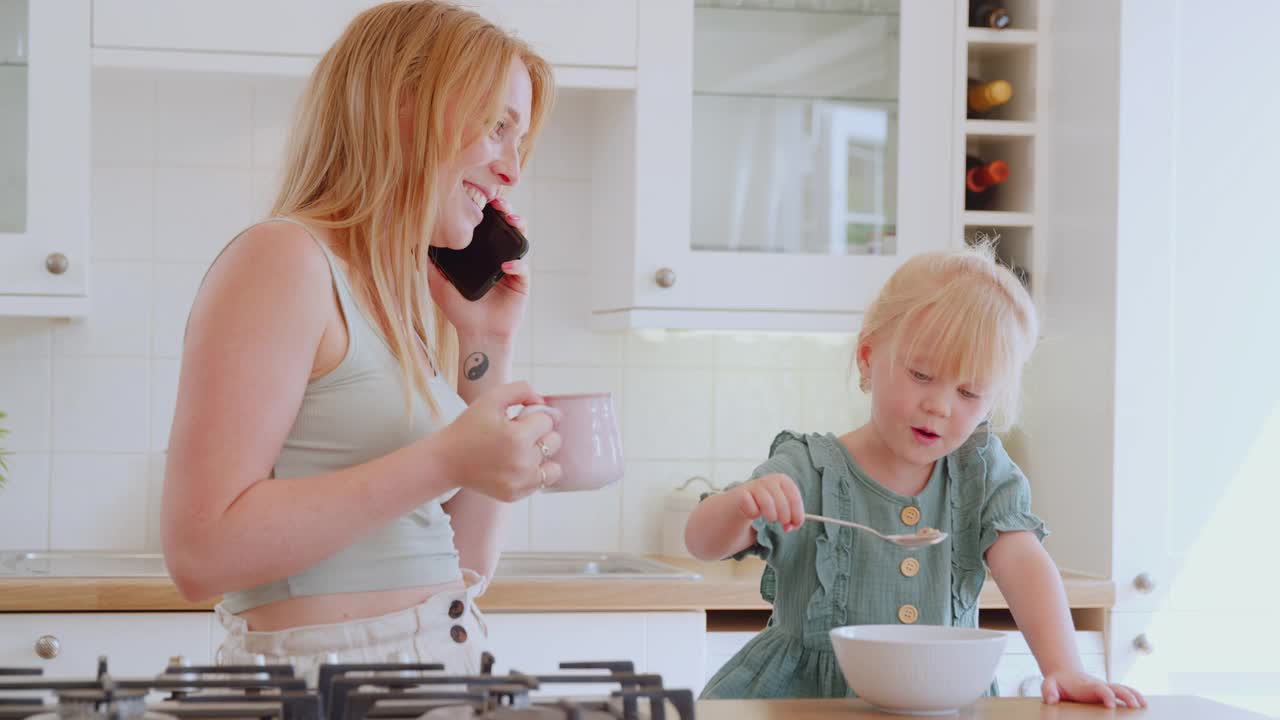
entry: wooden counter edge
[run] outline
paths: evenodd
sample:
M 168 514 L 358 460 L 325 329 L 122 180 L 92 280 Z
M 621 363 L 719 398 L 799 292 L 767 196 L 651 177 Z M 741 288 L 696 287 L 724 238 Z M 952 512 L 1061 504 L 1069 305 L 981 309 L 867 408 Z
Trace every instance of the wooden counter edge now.
M 495 580 L 477 602 L 481 609 L 490 612 L 654 611 L 767 610 L 771 607 L 759 597 L 759 567 L 748 564 L 708 564 L 684 559 L 656 558 L 702 572 L 702 580 L 624 580 L 599 579 L 562 581 L 546 580 Z M 196 603 L 184 600 L 167 578 L 42 578 L 0 578 L 0 612 L 205 611 L 212 609 L 219 599 Z M 1115 602 L 1115 586 L 1112 581 L 1067 571 L 1063 576 L 1071 608 L 1110 608 Z M 985 610 L 1008 607 L 993 582 L 987 582 L 980 593 L 979 606 Z M 572 593 L 565 593 L 566 585 L 572 585 Z
M 700 700 L 695 704 L 698 720 L 825 720 L 833 718 L 848 720 L 864 720 L 909 717 L 879 712 L 861 700 L 833 699 L 820 700 L 790 699 L 786 700 Z M 1042 705 L 1040 698 L 1020 698 L 1003 697 L 982 699 L 952 717 L 973 720 L 1028 720 L 1040 718 L 1069 718 L 1083 720 L 1121 718 L 1126 711 L 1109 709 L 1096 705 L 1063 704 L 1052 706 Z M 1148 695 L 1149 711 L 1136 713 L 1135 717 L 1157 717 L 1170 720 L 1266 720 L 1263 715 L 1193 695 Z
M 0 578 L 0 612 L 90 612 L 123 611 L 147 612 L 160 611 L 210 611 L 217 602 L 217 598 L 201 603 L 186 601 L 168 578 L 132 578 L 122 577 L 100 578 L 85 577 L 65 578 Z

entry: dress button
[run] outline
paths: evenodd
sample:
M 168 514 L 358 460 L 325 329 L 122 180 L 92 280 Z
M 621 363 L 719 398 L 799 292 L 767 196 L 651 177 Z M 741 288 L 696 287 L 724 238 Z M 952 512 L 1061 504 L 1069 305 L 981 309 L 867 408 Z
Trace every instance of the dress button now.
M 451 638 L 457 643 L 461 644 L 467 642 L 467 632 L 462 626 L 456 625 L 451 627 L 450 632 Z
M 451 602 L 448 611 L 448 616 L 452 619 L 456 619 L 462 616 L 465 606 L 463 602 L 459 600 L 455 600 Z
M 899 567 L 902 575 L 906 577 L 914 577 L 919 573 L 920 567 L 919 561 L 914 558 L 907 558 L 902 560 Z
M 908 506 L 903 508 L 900 514 L 900 517 L 903 523 L 909 526 L 915 526 L 921 518 L 920 510 L 914 506 Z
M 898 609 L 898 617 L 900 621 L 905 624 L 910 624 L 914 623 L 918 620 L 919 614 L 917 608 L 910 604 L 905 604 Z

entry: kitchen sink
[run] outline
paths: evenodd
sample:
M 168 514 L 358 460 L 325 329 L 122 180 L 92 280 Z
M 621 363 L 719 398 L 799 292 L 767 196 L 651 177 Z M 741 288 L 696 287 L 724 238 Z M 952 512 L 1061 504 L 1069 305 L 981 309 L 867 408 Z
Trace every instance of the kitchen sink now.
M 0 551 L 0 576 L 97 577 L 168 577 L 161 553 L 132 553 L 101 551 Z
M 630 553 L 610 553 L 510 552 L 501 556 L 496 572 L 497 579 L 556 580 L 593 578 L 610 579 L 701 579 L 697 573 Z M 0 577 L 168 577 L 162 555 L 158 553 L 134 553 L 95 551 L 0 551 Z
M 500 557 L 495 577 L 500 579 L 553 580 L 588 578 L 617 579 L 673 579 L 698 580 L 701 576 L 697 573 L 630 553 L 616 553 L 508 552 Z

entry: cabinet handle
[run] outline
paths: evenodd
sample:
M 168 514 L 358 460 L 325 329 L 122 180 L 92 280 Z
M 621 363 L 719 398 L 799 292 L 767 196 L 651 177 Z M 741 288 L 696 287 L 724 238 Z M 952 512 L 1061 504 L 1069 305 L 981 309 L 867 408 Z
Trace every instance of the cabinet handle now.
M 1135 650 L 1140 653 L 1148 656 L 1154 652 L 1154 647 L 1145 633 L 1137 635 L 1133 640 L 1132 644 Z
M 1044 679 L 1041 675 L 1032 675 L 1023 679 L 1019 686 L 1018 693 L 1018 697 L 1040 697 L 1042 693 L 1042 687 Z
M 1134 587 L 1141 593 L 1148 594 L 1152 592 L 1155 586 L 1153 578 L 1147 573 L 1141 573 L 1134 578 L 1133 583 Z
M 657 285 L 663 288 L 671 288 L 676 282 L 677 277 L 675 271 L 665 267 L 658 270 L 655 276 L 655 281 Z
M 59 654 L 60 650 L 60 641 L 56 636 L 48 635 L 43 635 L 37 639 L 34 646 L 34 650 L 38 656 L 44 659 L 49 660 L 56 658 Z
M 60 275 L 66 272 L 69 267 L 69 259 L 63 253 L 57 252 L 49 254 L 46 258 L 45 265 L 48 272 L 55 275 Z

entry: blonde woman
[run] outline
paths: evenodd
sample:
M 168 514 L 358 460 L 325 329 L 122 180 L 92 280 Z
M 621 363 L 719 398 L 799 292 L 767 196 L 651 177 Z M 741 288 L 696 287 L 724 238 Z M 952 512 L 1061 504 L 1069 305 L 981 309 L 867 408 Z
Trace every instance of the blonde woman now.
M 1047 530 L 1031 509 L 1029 483 L 992 431 L 1015 422 L 1023 368 L 1037 342 L 1038 319 L 1028 292 L 1010 271 L 996 263 L 990 246 L 921 254 L 908 259 L 889 279 L 865 314 L 853 359 L 871 403 L 870 421 L 842 435 L 780 433 L 752 478 L 708 498 L 691 514 L 684 537 L 692 554 L 707 560 L 756 554 L 768 563 L 760 589 L 774 609 L 770 624 L 722 667 L 702 690 L 707 698 L 842 697 L 852 694 L 837 664 L 828 634 L 835 626 L 890 623 L 977 627 L 978 597 L 989 568 L 1041 668 L 1043 702 L 1069 701 L 1142 707 L 1146 699 L 1134 689 L 1086 674 L 1072 637 L 1073 627 L 1059 573 L 1040 543 Z M 870 535 L 805 519 L 806 512 L 853 521 L 894 533 L 939 529 L 949 534 L 944 542 L 909 553 Z
M 222 663 L 287 662 L 314 681 L 317 664 L 329 660 L 378 662 L 393 658 L 440 662 L 451 672 L 476 672 L 485 637 L 483 620 L 473 603 L 495 568 L 506 504 L 561 478 L 552 456 L 561 444 L 549 415 L 532 412 L 509 420 L 509 408 L 542 400 L 526 383 L 509 383 L 513 337 L 523 317 L 530 287 L 524 262 L 509 263 L 504 280 L 477 303 L 464 300 L 428 261 L 428 246 L 465 248 L 487 202 L 524 228 L 501 193 L 516 185 L 554 94 L 551 67 L 526 46 L 477 15 L 443 2 L 421 0 L 381 4 L 356 17 L 315 69 L 300 105 L 283 181 L 270 219 L 234 237 L 209 269 L 190 313 L 163 492 L 163 546 L 169 570 L 180 592 L 191 601 L 223 595 L 216 614 L 229 633 L 217 656 Z

